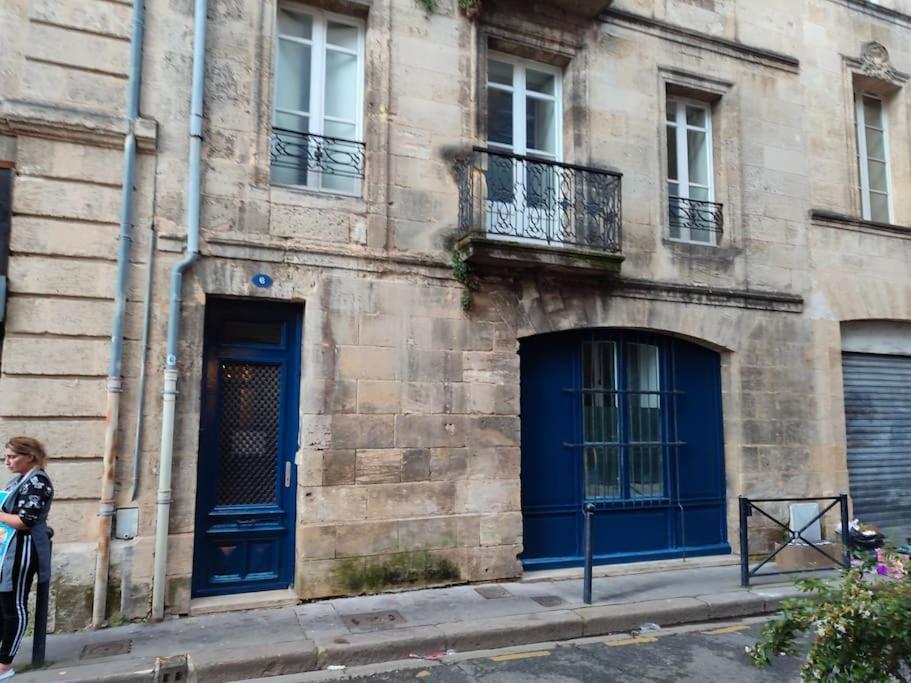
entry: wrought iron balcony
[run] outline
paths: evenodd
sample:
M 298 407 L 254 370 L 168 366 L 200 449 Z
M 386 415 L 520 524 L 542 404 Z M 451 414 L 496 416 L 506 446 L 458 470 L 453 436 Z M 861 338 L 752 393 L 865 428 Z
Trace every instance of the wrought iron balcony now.
M 271 159 L 273 182 L 280 184 L 296 185 L 348 192 L 355 192 L 364 176 L 365 162 L 365 145 L 361 142 L 272 127 Z
M 722 204 L 706 201 L 673 196 L 670 196 L 668 213 L 670 236 L 674 239 L 711 244 L 716 244 L 723 231 L 723 219 Z
M 616 254 L 621 252 L 621 175 L 615 172 L 524 156 L 483 148 L 475 148 L 469 156 L 458 162 L 460 193 L 459 224 L 463 235 L 474 235 L 493 240 L 558 248 L 571 248 Z

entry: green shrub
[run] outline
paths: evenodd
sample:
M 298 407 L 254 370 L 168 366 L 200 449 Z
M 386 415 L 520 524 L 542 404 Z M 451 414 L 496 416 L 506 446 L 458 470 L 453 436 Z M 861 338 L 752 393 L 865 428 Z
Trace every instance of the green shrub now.
M 909 681 L 909 667 L 911 663 L 911 581 L 907 577 L 868 582 L 862 569 L 856 568 L 844 572 L 840 582 L 833 586 L 815 578 L 798 582 L 800 589 L 814 595 L 815 599 L 804 598 L 785 601 L 779 616 L 764 627 L 756 645 L 746 650 L 756 666 L 767 666 L 773 657 L 780 655 L 799 656 L 804 644 L 802 636 L 809 635 L 811 640 L 801 674 L 804 681 L 828 681 L 850 683 Z

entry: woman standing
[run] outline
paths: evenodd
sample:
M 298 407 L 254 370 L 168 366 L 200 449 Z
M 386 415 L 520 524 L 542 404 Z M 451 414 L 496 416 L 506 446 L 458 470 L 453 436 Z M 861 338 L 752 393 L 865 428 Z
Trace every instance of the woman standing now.
M 44 469 L 47 459 L 44 447 L 37 439 L 19 436 L 12 439 L 5 445 L 5 465 L 16 477 L 6 486 L 7 496 L 0 507 L 0 522 L 13 529 L 13 536 L 0 565 L 0 681 L 10 680 L 15 674 L 12 662 L 18 650 L 27 625 L 27 601 L 32 581 L 37 571 L 40 582 L 50 579 L 50 540 L 46 521 L 53 496 L 53 485 Z

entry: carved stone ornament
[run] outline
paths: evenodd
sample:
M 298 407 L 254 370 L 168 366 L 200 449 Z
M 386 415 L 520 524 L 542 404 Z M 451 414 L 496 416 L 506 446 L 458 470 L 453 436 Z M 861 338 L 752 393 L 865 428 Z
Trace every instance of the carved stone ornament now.
M 859 67 L 862 74 L 868 77 L 898 85 L 904 83 L 908 78 L 907 74 L 901 73 L 892 67 L 887 49 L 880 43 L 873 41 L 864 44 L 862 47 Z

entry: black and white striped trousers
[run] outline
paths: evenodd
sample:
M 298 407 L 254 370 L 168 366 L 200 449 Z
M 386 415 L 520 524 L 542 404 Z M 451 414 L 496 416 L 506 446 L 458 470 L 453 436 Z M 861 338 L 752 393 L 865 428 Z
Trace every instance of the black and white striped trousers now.
M 0 664 L 10 664 L 17 653 L 26 629 L 28 618 L 28 598 L 31 585 L 37 569 L 37 554 L 34 550 L 30 535 L 18 532 L 12 574 L 13 591 L 0 592 L 0 634 Z

